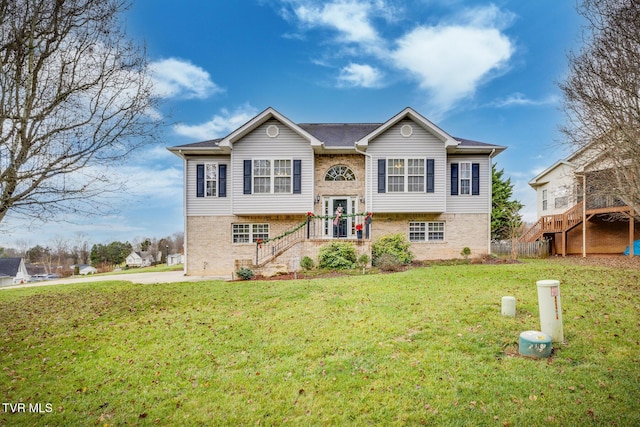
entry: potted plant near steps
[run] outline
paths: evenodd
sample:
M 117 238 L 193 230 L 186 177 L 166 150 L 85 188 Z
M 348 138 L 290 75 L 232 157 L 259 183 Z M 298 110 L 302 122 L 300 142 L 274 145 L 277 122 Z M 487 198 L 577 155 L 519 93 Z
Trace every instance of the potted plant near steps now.
M 363 235 L 363 225 L 361 224 L 357 224 L 356 227 L 356 231 L 357 237 L 358 239 L 362 239 Z

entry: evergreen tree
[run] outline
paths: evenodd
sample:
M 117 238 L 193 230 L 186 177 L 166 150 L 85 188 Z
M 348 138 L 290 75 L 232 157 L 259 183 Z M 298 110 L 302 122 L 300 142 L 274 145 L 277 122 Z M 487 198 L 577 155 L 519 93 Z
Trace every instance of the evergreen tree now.
M 520 212 L 523 206 L 518 200 L 512 200 L 513 194 L 513 185 L 510 178 L 504 179 L 504 169 L 497 171 L 495 163 L 492 166 L 492 201 L 491 234 L 493 240 L 503 240 L 515 237 L 515 233 L 522 223 L 522 219 Z

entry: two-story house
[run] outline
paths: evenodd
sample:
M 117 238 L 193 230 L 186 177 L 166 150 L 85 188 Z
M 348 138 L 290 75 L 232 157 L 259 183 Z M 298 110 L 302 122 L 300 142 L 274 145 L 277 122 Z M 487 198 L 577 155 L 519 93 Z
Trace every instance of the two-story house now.
M 529 181 L 529 185 L 536 191 L 537 222 L 522 236 L 522 240 L 529 241 L 545 238 L 552 240 L 552 252 L 559 255 L 576 254 L 622 254 L 626 247 L 633 247 L 633 241 L 640 238 L 640 228 L 631 208 L 610 194 L 603 186 L 602 174 L 606 174 L 610 164 L 602 155 L 602 151 L 593 144 L 589 144 L 570 155 L 565 159 L 558 161 Z
M 295 270 L 302 255 L 315 256 L 318 247 L 334 239 L 370 242 L 383 235 L 401 233 L 406 236 L 417 259 L 445 259 L 459 257 L 463 247 L 469 247 L 475 256 L 486 255 L 490 250 L 491 180 L 491 162 L 505 147 L 453 137 L 409 107 L 383 123 L 294 123 L 271 107 L 223 138 L 168 148 L 184 160 L 185 272 L 190 275 L 230 275 L 240 266 L 260 266 L 277 257 L 279 262 Z

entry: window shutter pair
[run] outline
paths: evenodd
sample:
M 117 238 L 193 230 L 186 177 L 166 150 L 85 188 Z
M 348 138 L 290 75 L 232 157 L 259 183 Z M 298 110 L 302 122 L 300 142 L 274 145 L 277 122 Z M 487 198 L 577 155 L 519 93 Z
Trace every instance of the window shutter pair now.
M 243 160 L 243 194 L 252 194 L 252 160 Z M 293 194 L 301 194 L 301 186 L 302 182 L 301 169 L 301 160 L 293 160 Z
M 205 197 L 205 164 L 196 164 L 196 197 Z M 217 184 L 218 188 L 218 197 L 226 197 L 227 183 L 227 164 L 219 164 L 218 167 L 218 180 Z
M 479 163 L 472 163 L 471 191 L 471 195 L 480 195 L 480 167 Z M 451 195 L 459 195 L 458 184 L 459 180 L 458 171 L 458 163 L 451 163 Z
M 431 193 L 435 192 L 435 163 L 434 159 L 426 159 L 426 192 Z M 378 193 L 386 193 L 386 159 L 378 159 Z

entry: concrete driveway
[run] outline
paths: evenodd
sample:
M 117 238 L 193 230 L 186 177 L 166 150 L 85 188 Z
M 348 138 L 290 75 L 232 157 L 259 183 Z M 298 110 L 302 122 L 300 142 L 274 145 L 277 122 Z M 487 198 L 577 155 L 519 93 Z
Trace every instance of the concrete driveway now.
M 136 284 L 149 284 L 202 281 L 217 280 L 227 280 L 231 277 L 195 276 L 185 276 L 183 271 L 171 271 L 167 272 L 149 272 L 121 274 L 77 276 L 54 280 L 27 283 L 20 285 L 13 285 L 0 288 L 1 289 L 9 289 L 66 284 L 95 282 L 114 281 L 129 281 Z

